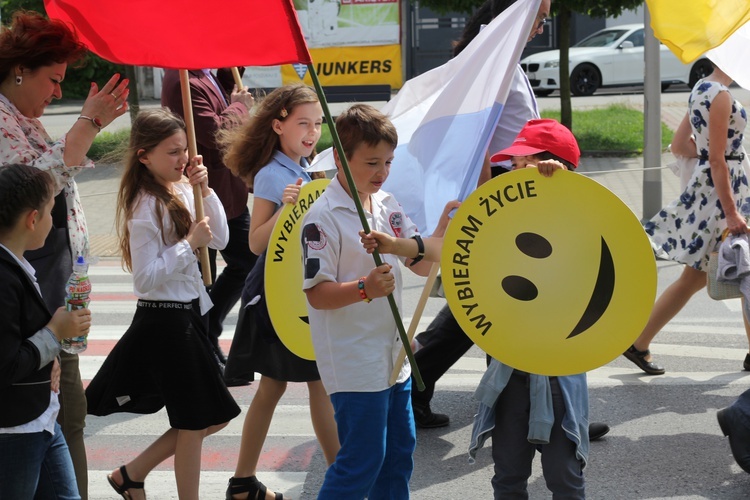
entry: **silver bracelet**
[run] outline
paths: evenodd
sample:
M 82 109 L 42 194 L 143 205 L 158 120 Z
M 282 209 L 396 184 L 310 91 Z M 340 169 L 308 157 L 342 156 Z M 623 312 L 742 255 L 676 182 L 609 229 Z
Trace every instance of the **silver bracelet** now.
M 77 119 L 77 120 L 81 120 L 81 119 L 90 121 L 95 128 L 96 128 L 100 133 L 103 127 L 100 119 L 96 117 L 91 117 L 83 115 L 80 115 Z

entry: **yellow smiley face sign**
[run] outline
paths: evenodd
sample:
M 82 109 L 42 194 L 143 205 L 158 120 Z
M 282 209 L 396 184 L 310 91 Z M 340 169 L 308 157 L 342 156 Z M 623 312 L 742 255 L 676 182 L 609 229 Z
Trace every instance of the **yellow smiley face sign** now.
M 441 260 L 443 284 L 448 305 L 464 331 L 480 348 L 503 363 L 526 372 L 551 376 L 578 374 L 602 366 L 623 353 L 641 332 L 653 307 L 657 280 L 655 260 L 647 237 L 638 219 L 620 199 L 595 181 L 576 173 L 559 170 L 551 177 L 544 177 L 533 167 L 501 175 L 482 185 L 467 198 L 456 212 L 445 236 Z
M 311 360 L 315 359 L 309 324 L 306 297 L 302 290 L 303 274 L 301 239 L 302 220 L 305 214 L 316 200 L 321 196 L 330 181 L 326 179 L 317 179 L 302 186 L 296 204 L 286 204 L 282 209 L 274 226 L 266 256 L 265 271 L 265 289 L 268 312 L 273 326 L 279 338 L 292 353 L 304 359 Z

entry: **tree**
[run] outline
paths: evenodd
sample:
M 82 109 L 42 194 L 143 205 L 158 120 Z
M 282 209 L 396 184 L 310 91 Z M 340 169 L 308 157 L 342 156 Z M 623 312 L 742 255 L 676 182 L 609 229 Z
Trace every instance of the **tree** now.
M 552 0 L 552 13 L 558 20 L 557 24 L 558 46 L 560 53 L 559 63 L 560 85 L 561 115 L 561 123 L 572 130 L 572 112 L 569 74 L 570 74 L 569 56 L 570 40 L 570 28 L 572 12 L 588 15 L 592 17 L 615 17 L 621 15 L 624 10 L 634 9 L 643 4 L 643 0 Z
M 557 18 L 557 43 L 560 53 L 559 66 L 560 76 L 561 121 L 568 129 L 572 128 L 572 115 L 570 85 L 570 80 L 566 75 L 570 75 L 569 55 L 572 12 L 574 12 L 595 17 L 615 17 L 622 14 L 624 10 L 634 9 L 643 4 L 643 0 L 552 0 L 551 7 L 551 14 Z M 484 0 L 419 0 L 419 5 L 427 7 L 441 13 L 452 11 L 461 12 L 470 12 L 484 3 Z

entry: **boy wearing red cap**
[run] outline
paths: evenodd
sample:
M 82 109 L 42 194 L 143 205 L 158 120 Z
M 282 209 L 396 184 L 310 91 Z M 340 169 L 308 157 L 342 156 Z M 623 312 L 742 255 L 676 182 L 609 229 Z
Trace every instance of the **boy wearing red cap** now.
M 492 480 L 494 498 L 528 498 L 527 487 L 534 455 L 538 448 L 542 454 L 543 477 L 554 498 L 585 499 L 583 471 L 587 460 L 589 445 L 588 422 L 588 393 L 585 373 L 571 376 L 550 377 L 522 372 L 502 363 L 493 358 L 475 393 L 480 405 L 475 421 L 469 451 L 472 460 L 487 438 L 492 435 L 492 452 L 495 474 Z M 492 163 L 510 159 L 514 169 L 536 167 L 543 176 L 550 176 L 558 169 L 574 170 L 581 155 L 575 138 L 569 130 L 554 120 L 537 119 L 528 121 L 511 146 L 494 154 L 491 159 Z
M 573 170 L 577 167 L 580 156 L 580 151 L 576 140 L 571 131 L 555 120 L 549 119 L 534 119 L 528 121 L 516 138 L 511 146 L 492 155 L 491 162 L 496 163 L 510 159 L 513 166 L 512 170 L 529 167 L 537 167 L 544 176 L 551 176 L 554 170 L 561 169 Z

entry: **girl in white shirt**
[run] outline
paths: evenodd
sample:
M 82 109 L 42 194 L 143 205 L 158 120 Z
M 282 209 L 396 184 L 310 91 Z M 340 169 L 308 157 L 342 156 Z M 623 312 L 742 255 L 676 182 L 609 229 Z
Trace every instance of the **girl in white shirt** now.
M 195 253 L 199 247 L 224 248 L 228 239 L 226 219 L 220 200 L 208 186 L 207 170 L 199 155 L 188 161 L 185 127 L 182 119 L 165 109 L 142 111 L 132 126 L 129 150 L 118 199 L 118 226 L 123 263 L 133 274 L 134 290 L 139 299 L 133 323 L 114 348 L 87 389 L 89 414 L 105 415 L 115 412 L 154 413 L 166 405 L 171 427 L 138 456 L 107 476 L 110 485 L 125 498 L 145 498 L 143 481 L 153 468 L 173 454 L 178 496 L 182 499 L 198 499 L 202 440 L 220 429 L 241 412 L 224 384 L 221 372 L 211 354 L 207 333 L 200 317 L 212 306 L 202 282 Z M 202 221 L 194 220 L 193 188 L 200 185 L 206 216 Z

